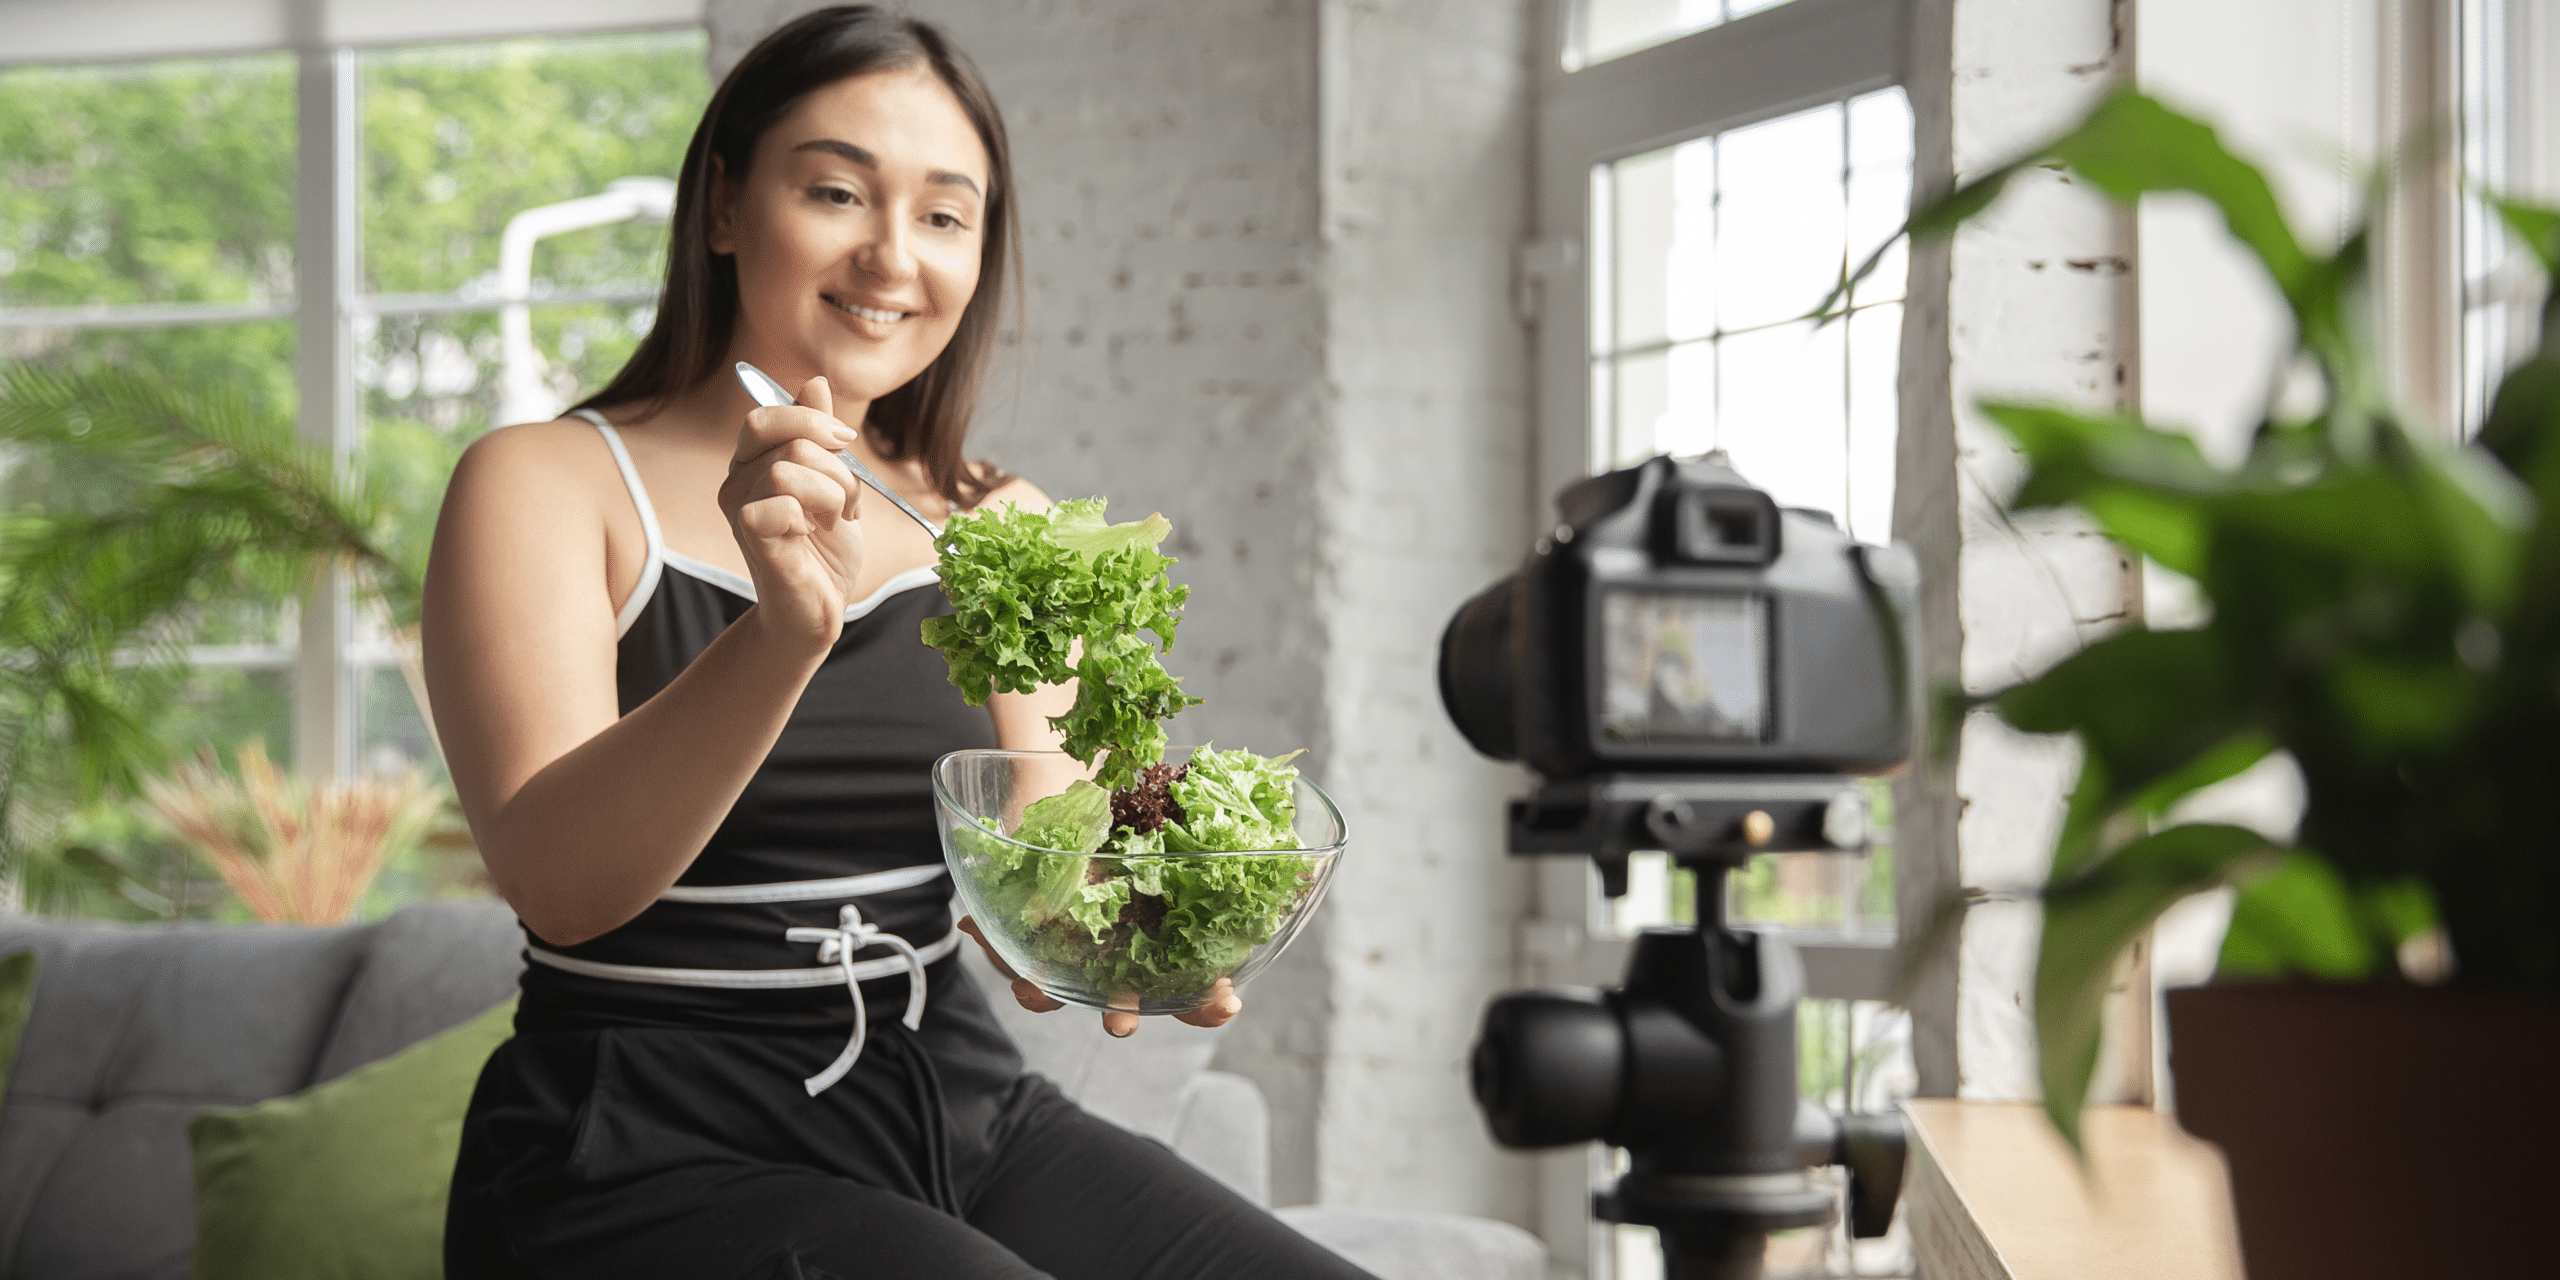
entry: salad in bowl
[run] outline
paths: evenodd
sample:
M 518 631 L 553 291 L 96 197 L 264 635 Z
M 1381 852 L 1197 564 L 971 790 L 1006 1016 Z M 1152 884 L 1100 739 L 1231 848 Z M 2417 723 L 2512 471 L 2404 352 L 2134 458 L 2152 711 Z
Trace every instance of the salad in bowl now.
M 1217 998 L 1221 981 L 1238 987 L 1280 954 L 1320 903 L 1348 837 L 1333 801 L 1297 771 L 1295 751 L 1271 758 L 1245 750 L 1168 749 L 1161 721 L 1198 702 L 1161 666 L 1189 591 L 1164 576 L 1173 559 L 1155 549 L 1171 530 L 1164 517 L 1107 525 L 1101 499 L 1080 499 L 1041 513 L 1012 507 L 953 518 L 937 542 L 942 582 L 954 613 L 924 622 L 924 641 L 941 650 L 966 701 L 1075 680 L 1076 703 L 1049 723 L 1061 736 L 1061 751 L 967 750 L 942 757 L 932 775 L 943 853 L 964 904 L 990 948 L 1020 976 L 1061 1002 L 1148 1014 L 1189 1012 Z

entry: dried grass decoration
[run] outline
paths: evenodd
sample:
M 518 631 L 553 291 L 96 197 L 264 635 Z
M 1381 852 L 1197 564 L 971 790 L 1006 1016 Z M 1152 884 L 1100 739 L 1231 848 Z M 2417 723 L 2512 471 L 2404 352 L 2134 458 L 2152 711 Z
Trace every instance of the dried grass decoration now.
M 252 740 L 237 750 L 238 778 L 226 774 L 209 748 L 169 776 L 150 779 L 143 786 L 150 805 L 175 834 L 212 864 L 240 901 L 261 921 L 327 925 L 345 922 L 372 881 L 390 859 L 416 843 L 441 805 L 439 793 L 414 766 L 397 776 L 310 786 L 293 780 L 269 760 L 262 741 Z

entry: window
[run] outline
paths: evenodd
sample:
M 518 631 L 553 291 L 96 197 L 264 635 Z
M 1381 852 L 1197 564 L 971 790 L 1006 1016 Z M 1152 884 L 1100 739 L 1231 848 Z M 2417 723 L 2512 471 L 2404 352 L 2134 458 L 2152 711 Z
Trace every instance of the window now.
M 1900 80 L 1904 15 L 1882 0 L 1796 0 L 1782 4 L 1584 0 L 1557 24 L 1558 56 L 1540 88 L 1537 240 L 1523 253 L 1524 272 L 1537 286 L 1539 492 L 1660 453 L 1716 452 L 1784 505 L 1818 510 L 1864 541 L 1890 540 L 1904 263 L 1898 250 L 1851 297 L 1848 317 L 1820 327 L 1803 318 L 1843 276 L 1899 229 L 1910 199 L 1914 127 Z M 1729 880 L 1729 917 L 1787 928 L 1806 961 L 1812 995 L 1798 1010 L 1803 1095 L 1831 1107 L 1885 1108 L 1914 1090 L 1908 1016 L 1886 1004 L 1895 931 L 1890 793 L 1871 790 L 1880 838 L 1871 857 L 1806 854 L 1762 857 Z M 1588 868 L 1541 868 L 1538 932 L 1542 981 L 1615 982 L 1634 929 L 1694 918 L 1694 880 L 1656 853 L 1631 858 L 1626 896 L 1604 900 Z M 1596 1153 L 1568 1153 L 1541 1165 L 1548 1238 L 1560 1264 L 1626 1280 L 1660 1275 L 1661 1259 L 1650 1229 L 1584 1227 L 1589 1185 L 1613 1172 Z M 1898 1274 L 1900 1242 L 1852 1247 L 1842 1232 L 1793 1232 L 1772 1247 L 1771 1274 Z
M 294 136 L 294 59 L 287 53 L 84 67 L 29 67 L 0 74 L 0 352 L 12 362 L 46 365 L 135 364 L 187 383 L 233 387 L 264 412 L 288 417 L 296 412 L 294 152 L 271 141 Z M 293 639 L 289 621 L 274 610 L 252 609 L 202 621 L 194 636 L 195 673 L 173 702 L 161 730 L 174 741 L 290 740 Z M 109 499 L 90 479 L 43 456 L 9 458 L 0 505 L 90 508 Z
M 2461 171 L 2470 186 L 2460 203 L 2460 422 L 2465 435 L 2476 433 L 2487 418 L 2492 393 L 2507 369 L 2530 354 L 2539 340 L 2540 273 L 2528 249 L 2514 240 L 2481 195 L 2494 194 L 2560 206 L 2560 101 L 2554 101 L 2554 75 L 2560 75 L 2560 14 L 2526 0 L 2462 0 L 2459 13 L 2459 102 Z
M 1889 89 L 1593 167 L 1592 413 L 1595 470 L 1626 465 L 1661 452 L 1689 455 L 1722 450 L 1742 473 L 1787 505 L 1822 510 L 1863 541 L 1889 541 L 1903 260 L 1899 245 L 1853 295 L 1848 321 L 1820 326 L 1802 318 L 1839 280 L 1898 229 L 1909 203 L 1912 133 L 1909 111 L 1900 89 Z
M 239 388 L 263 411 L 344 452 L 360 443 L 401 495 L 398 542 L 422 552 L 452 460 L 469 440 L 500 422 L 548 415 L 609 377 L 648 328 L 663 266 L 665 209 L 686 142 L 708 92 L 704 37 L 683 4 L 684 25 L 600 35 L 574 32 L 666 20 L 669 4 L 527 0 L 508 39 L 438 42 L 435 15 L 400 15 L 404 28 L 301 49 L 155 58 L 149 23 L 119 23 L 111 10 L 41 30 L 2 57 L 52 56 L 0 74 L 0 354 L 37 365 L 141 364 L 191 383 Z M 420 765 L 441 774 L 398 636 L 337 587 L 197 620 L 184 638 L 191 674 L 152 729 L 176 752 L 263 739 L 308 777 Z M 120 872 L 113 888 L 30 905 L 142 915 L 202 914 L 215 894 L 134 820 L 90 814 L 81 838 Z M 82 501 L 82 479 L 33 454 L 0 461 L 0 504 Z M 501 270 L 500 239 L 517 213 L 572 200 L 592 205 L 534 243 L 519 278 Z M 429 892 L 471 869 L 420 865 L 388 870 L 376 892 L 391 901 Z
M 1781 0 L 1583 0 L 1576 15 L 1578 28 L 1561 61 L 1568 71 L 1646 49 L 1785 2 Z

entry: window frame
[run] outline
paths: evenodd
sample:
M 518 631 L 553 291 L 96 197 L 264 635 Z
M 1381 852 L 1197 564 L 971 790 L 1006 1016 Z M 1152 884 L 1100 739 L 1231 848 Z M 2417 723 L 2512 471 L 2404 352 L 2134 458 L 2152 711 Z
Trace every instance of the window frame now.
M 177 8 L 148 0 L 87 0 L 13 15 L 12 38 L 0 68 L 289 53 L 296 55 L 295 296 L 263 303 L 169 303 L 0 309 L 0 331 L 27 328 L 82 330 L 216 326 L 287 319 L 296 321 L 297 432 L 345 465 L 362 445 L 365 421 L 355 370 L 359 325 L 380 316 L 499 311 L 513 301 L 654 303 L 659 290 L 582 289 L 528 300 L 471 292 L 375 295 L 361 292 L 361 128 L 358 53 L 369 48 L 539 36 L 594 35 L 703 28 L 703 0 L 539 0 L 418 6 L 375 0 L 197 0 Z M 295 772 L 316 783 L 360 772 L 365 681 L 375 670 L 401 662 L 401 645 L 368 633 L 342 568 L 303 595 L 297 644 L 190 646 L 187 661 L 201 667 L 291 671 Z

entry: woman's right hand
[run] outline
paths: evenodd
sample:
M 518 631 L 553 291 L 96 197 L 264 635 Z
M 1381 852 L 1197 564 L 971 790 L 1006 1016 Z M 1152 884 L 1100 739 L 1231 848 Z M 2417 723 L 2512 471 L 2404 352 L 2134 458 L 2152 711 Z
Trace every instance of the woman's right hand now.
M 863 539 L 858 519 L 861 487 L 834 452 L 849 447 L 858 434 L 831 415 L 831 393 L 823 376 L 806 383 L 795 406 L 759 407 L 747 414 L 719 501 L 747 562 L 763 621 L 771 628 L 832 644 L 838 634 L 863 557 Z

